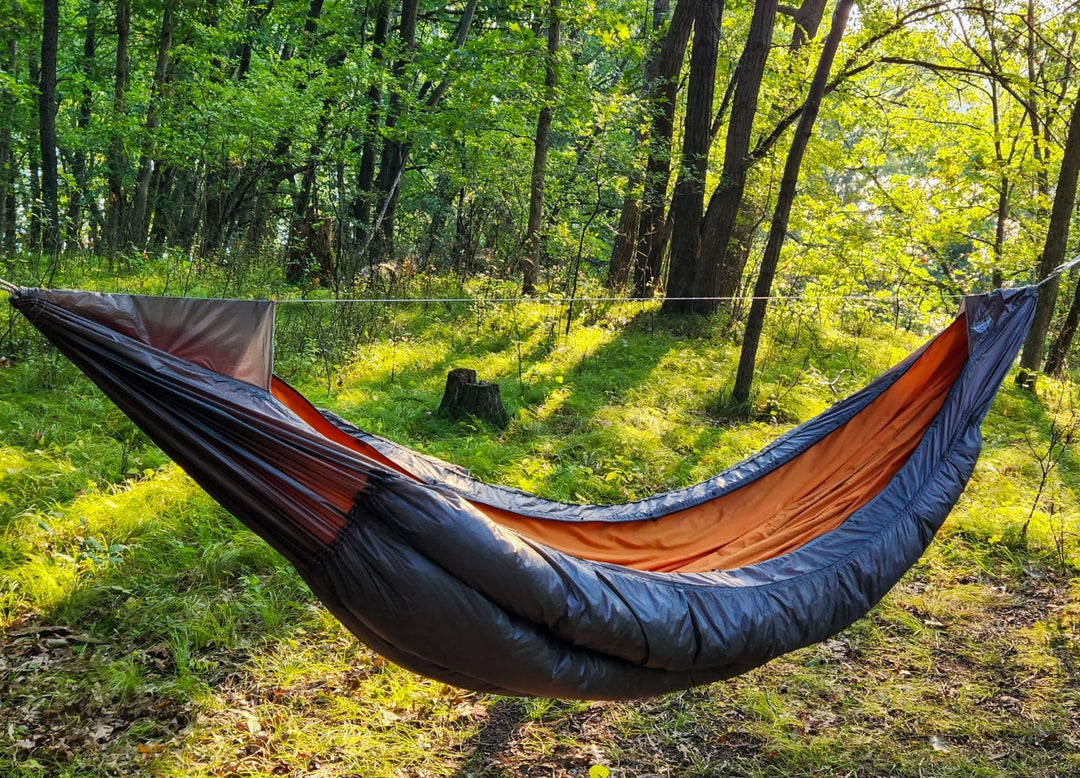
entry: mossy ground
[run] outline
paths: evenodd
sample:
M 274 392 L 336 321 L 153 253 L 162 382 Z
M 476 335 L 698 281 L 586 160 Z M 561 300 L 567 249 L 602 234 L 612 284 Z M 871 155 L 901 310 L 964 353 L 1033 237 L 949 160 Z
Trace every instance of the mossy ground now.
M 921 561 L 872 613 L 838 636 L 728 682 L 632 704 L 509 699 L 463 692 L 391 666 L 351 638 L 318 604 L 288 565 L 204 495 L 88 383 L 17 321 L 3 320 L 0 354 L 0 774 L 16 776 L 588 776 L 590 767 L 605 765 L 613 776 L 1066 776 L 1080 774 L 1080 516 L 1076 451 L 1066 452 L 1036 499 L 1051 428 L 1068 423 L 1076 398 L 1073 384 L 1043 381 L 1035 397 L 1006 383 L 984 427 L 986 449 L 967 492 Z M 623 501 L 700 480 L 733 463 L 881 372 L 920 342 L 936 321 L 916 333 L 869 309 L 823 312 L 796 303 L 773 308 L 753 419 L 731 420 L 723 411 L 736 357 L 738 328 L 721 315 L 707 322 L 666 322 L 650 304 L 579 304 L 566 335 L 566 305 L 491 302 L 483 305 L 287 306 L 280 311 L 278 366 L 306 394 L 367 429 L 469 467 L 480 477 L 566 500 Z M 499 383 L 513 421 L 505 431 L 434 417 L 446 370 L 466 366 Z M 125 279 L 126 287 L 161 292 L 162 278 L 145 273 Z M 464 291 L 492 297 L 500 290 L 474 286 Z M 222 293 L 192 285 L 188 292 Z

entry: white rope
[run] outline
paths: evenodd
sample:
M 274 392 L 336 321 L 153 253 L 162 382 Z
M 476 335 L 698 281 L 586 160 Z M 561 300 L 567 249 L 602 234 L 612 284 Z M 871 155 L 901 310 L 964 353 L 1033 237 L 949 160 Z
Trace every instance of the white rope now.
M 798 300 L 829 299 L 872 302 L 893 302 L 913 299 L 894 295 L 885 296 L 859 295 L 825 296 L 821 298 L 808 295 L 790 295 L 756 296 L 741 296 L 705 297 L 660 297 L 644 298 L 614 297 L 536 298 L 528 297 L 485 298 L 475 297 L 437 298 L 287 298 L 273 300 L 277 304 L 311 304 L 348 303 L 387 304 L 418 303 L 422 304 L 441 303 L 507 304 L 515 303 L 562 304 L 595 302 L 602 303 L 640 303 L 674 301 L 713 301 Z M 949 294 L 941 296 L 948 298 L 959 298 L 965 295 Z
M 1080 255 L 1077 256 L 1051 270 L 1046 277 L 1039 282 L 1036 286 L 1039 287 L 1057 277 L 1067 270 L 1079 264 L 1080 264 Z

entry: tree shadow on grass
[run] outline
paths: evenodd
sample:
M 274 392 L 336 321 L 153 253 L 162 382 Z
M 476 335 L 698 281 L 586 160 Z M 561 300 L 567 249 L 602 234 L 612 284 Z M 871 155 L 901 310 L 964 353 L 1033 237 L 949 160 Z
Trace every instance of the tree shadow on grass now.
M 521 700 L 513 698 L 498 698 L 487 707 L 485 723 L 478 732 L 461 746 L 460 750 L 467 751 L 464 762 L 458 770 L 453 774 L 453 778 L 476 778 L 501 773 L 497 768 L 498 760 L 514 742 L 522 726 L 529 718 L 525 703 Z

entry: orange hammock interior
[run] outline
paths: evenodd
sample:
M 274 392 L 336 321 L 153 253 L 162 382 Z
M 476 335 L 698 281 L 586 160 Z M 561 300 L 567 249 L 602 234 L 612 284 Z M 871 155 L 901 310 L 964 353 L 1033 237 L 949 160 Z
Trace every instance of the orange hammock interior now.
M 940 409 L 968 357 L 966 321 L 962 315 L 922 350 L 904 374 L 853 418 L 791 460 L 747 484 L 710 501 L 651 520 L 619 522 L 568 522 L 526 516 L 477 502 L 469 502 L 492 521 L 546 545 L 578 557 L 645 570 L 667 572 L 698 572 L 741 567 L 788 553 L 840 525 L 849 516 L 879 493 L 910 457 Z M 416 477 L 378 451 L 338 429 L 287 384 L 275 378 L 271 388 L 275 397 L 325 437 L 408 476 Z

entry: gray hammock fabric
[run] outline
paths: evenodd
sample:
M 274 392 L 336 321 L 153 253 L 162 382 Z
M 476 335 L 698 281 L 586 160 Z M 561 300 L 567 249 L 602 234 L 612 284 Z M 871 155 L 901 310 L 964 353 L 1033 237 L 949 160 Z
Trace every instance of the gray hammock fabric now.
M 519 528 L 531 522 L 578 532 L 586 542 L 599 531 L 644 528 L 662 533 L 667 521 L 743 495 L 773 474 L 809 461 L 833 433 L 858 424 L 915 366 L 934 341 L 858 392 L 706 482 L 623 506 L 569 505 L 478 482 L 461 469 L 360 431 L 332 414 L 311 416 L 272 375 L 273 303 L 138 297 L 19 288 L 10 301 L 214 498 L 289 560 L 323 603 L 363 642 L 404 667 L 463 688 L 512 694 L 612 700 L 650 696 L 736 675 L 794 649 L 826 639 L 864 615 L 920 556 L 958 498 L 974 467 L 981 445 L 980 425 L 1031 324 L 1037 292 L 1032 287 L 967 297 L 955 327 L 966 349 L 938 407 L 886 481 L 847 511 L 838 525 L 754 563 L 705 570 L 664 572 L 594 559 L 557 549 Z M 502 513 L 523 524 L 500 524 Z

